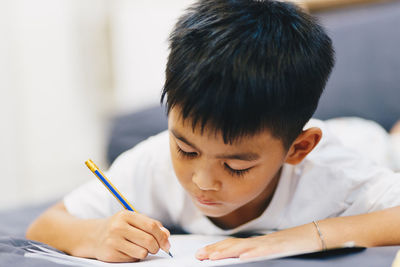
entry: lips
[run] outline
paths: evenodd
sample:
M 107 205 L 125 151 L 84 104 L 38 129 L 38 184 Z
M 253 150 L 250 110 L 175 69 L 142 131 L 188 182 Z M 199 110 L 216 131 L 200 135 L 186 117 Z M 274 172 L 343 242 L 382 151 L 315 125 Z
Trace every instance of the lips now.
M 196 199 L 198 203 L 205 205 L 210 205 L 208 206 L 216 205 L 220 204 L 220 203 L 213 200 L 202 197 L 195 197 L 195 199 Z

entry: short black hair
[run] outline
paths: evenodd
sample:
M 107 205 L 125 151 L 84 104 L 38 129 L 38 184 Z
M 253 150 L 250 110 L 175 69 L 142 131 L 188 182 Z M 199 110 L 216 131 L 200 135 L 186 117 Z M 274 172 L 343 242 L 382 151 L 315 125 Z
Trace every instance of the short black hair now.
M 166 78 L 161 97 L 161 103 L 166 99 L 167 113 L 175 106 L 179 108 L 183 120 L 189 118 L 193 124 L 193 129 L 200 124 L 202 129 L 206 126 L 222 134 L 225 143 L 231 143 L 243 136 L 251 136 L 265 129 L 269 130 L 273 136 L 282 140 L 284 147 L 288 149 L 317 108 L 318 102 L 334 64 L 334 52 L 331 40 L 316 19 L 293 4 L 278 1 L 232 0 L 201 0 L 194 3 L 178 21 L 170 36 L 170 51 L 166 68 Z

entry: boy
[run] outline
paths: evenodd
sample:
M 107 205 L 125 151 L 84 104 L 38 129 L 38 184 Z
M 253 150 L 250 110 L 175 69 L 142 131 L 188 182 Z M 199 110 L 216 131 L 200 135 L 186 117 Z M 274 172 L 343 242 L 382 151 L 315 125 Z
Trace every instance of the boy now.
M 169 117 L 169 130 L 149 139 L 121 155 L 112 165 L 107 175 L 142 214 L 124 211 L 102 185 L 95 179 L 66 196 L 63 201 L 48 210 L 32 224 L 26 237 L 47 243 L 72 255 L 114 262 L 135 261 L 161 249 L 168 251 L 170 247 L 168 240 L 169 232 L 164 227 L 179 226 L 189 233 L 228 235 L 243 232 L 265 233 L 260 236 L 248 238 L 230 238 L 199 250 L 196 255 L 199 260 L 232 257 L 246 258 L 275 253 L 324 249 L 339 246 L 348 241 L 353 241 L 362 246 L 400 245 L 400 197 L 400 176 L 344 148 L 326 129 L 323 122 L 312 120 L 305 126 L 314 112 L 334 62 L 331 41 L 320 26 L 309 16 L 290 4 L 274 1 L 226 0 L 204 0 L 197 3 L 179 20 L 170 38 L 170 49 L 162 98 L 166 100 Z

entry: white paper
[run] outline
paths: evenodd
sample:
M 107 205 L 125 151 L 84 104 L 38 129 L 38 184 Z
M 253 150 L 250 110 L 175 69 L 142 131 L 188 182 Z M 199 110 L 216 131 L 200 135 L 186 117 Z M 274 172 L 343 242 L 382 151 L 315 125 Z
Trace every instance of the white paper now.
M 212 266 L 231 265 L 241 263 L 268 260 L 314 252 L 316 251 L 300 251 L 277 254 L 245 260 L 241 260 L 237 258 L 224 259 L 213 261 L 208 260 L 200 261 L 195 258 L 195 254 L 197 250 L 205 246 L 222 240 L 227 238 L 227 236 L 186 235 L 172 235 L 169 239 L 171 246 L 171 250 L 170 251 L 174 257 L 172 258 L 163 251 L 160 250 L 157 254 L 153 255 L 149 254 L 147 258 L 141 261 L 132 263 L 108 263 L 96 260 L 71 256 L 56 252 L 41 246 L 35 245 L 36 249 L 28 249 L 29 252 L 25 253 L 25 257 L 45 259 L 51 261 L 67 265 L 80 266 L 107 266 L 136 267 L 145 266 L 149 267 L 178 266 Z M 354 247 L 354 242 L 348 242 L 341 247 Z
M 36 246 L 38 250 L 30 249 L 25 255 L 25 257 L 46 259 L 53 262 L 77 266 L 119 266 L 123 267 L 134 266 L 140 267 L 141 266 L 155 267 L 166 266 L 214 266 L 238 263 L 243 262 L 238 259 L 227 259 L 215 261 L 200 261 L 195 258 L 195 254 L 197 250 L 209 244 L 228 238 L 224 236 L 186 235 L 172 235 L 169 240 L 171 244 L 170 252 L 172 253 L 173 258 L 161 250 L 155 255 L 150 255 L 144 260 L 133 263 L 106 263 L 101 261 L 71 256 L 59 253 L 41 246 Z

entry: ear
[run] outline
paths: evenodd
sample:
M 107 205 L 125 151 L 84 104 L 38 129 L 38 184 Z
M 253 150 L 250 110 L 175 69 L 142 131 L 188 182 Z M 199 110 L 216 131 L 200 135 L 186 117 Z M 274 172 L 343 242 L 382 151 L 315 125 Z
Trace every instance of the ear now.
M 285 162 L 289 164 L 295 165 L 301 162 L 316 146 L 322 138 L 322 133 L 321 129 L 316 127 L 312 127 L 302 132 L 295 140 L 289 149 L 286 158 Z

